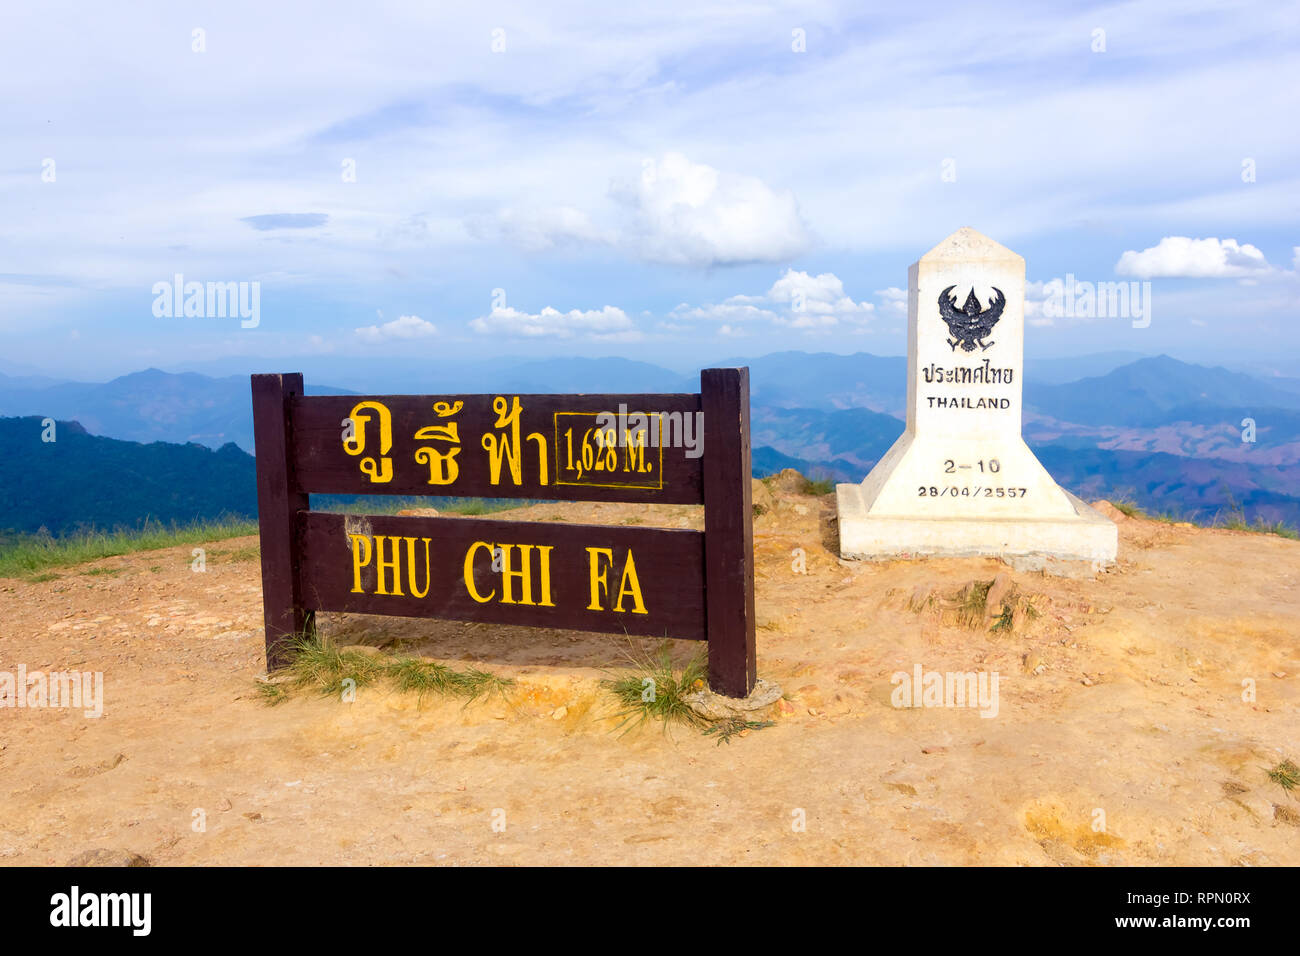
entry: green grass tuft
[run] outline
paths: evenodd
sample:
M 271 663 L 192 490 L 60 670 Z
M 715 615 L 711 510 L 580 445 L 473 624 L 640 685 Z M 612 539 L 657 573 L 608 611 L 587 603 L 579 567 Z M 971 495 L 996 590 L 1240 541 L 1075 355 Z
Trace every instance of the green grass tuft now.
M 384 665 L 380 658 L 356 651 L 342 651 L 310 635 L 301 635 L 292 640 L 289 653 L 293 656 L 290 668 L 298 687 L 314 687 L 326 695 L 342 693 L 344 680 L 351 679 L 357 688 L 373 683 L 383 675 Z
M 984 620 L 988 593 L 993 581 L 973 581 L 958 593 L 954 609 L 959 624 L 973 629 L 982 627 Z
M 428 693 L 461 697 L 471 700 L 494 693 L 501 693 L 514 684 L 513 680 L 474 667 L 461 671 L 444 664 L 406 656 L 393 658 L 352 650 L 341 650 L 312 635 L 300 635 L 291 641 L 289 652 L 291 659 L 288 669 L 291 680 L 286 684 L 269 685 L 259 681 L 259 691 L 268 703 L 278 703 L 286 697 L 289 688 L 302 689 L 311 688 L 327 696 L 342 693 L 345 680 L 351 679 L 357 688 L 388 680 L 398 691 L 418 693 L 421 699 Z M 280 688 L 279 692 L 267 691 L 267 686 Z
M 672 722 L 701 727 L 705 720 L 685 703 L 684 697 L 705 682 L 707 662 L 706 650 L 702 648 L 679 670 L 672 661 L 670 642 L 664 642 L 653 656 L 633 648 L 627 657 L 631 670 L 602 681 L 603 685 L 624 708 L 614 716 L 622 718 L 616 729 L 629 730 L 650 720 L 661 720 L 666 731 Z
M 1110 502 L 1118 510 L 1128 517 L 1145 518 L 1146 514 L 1142 508 L 1132 499 L 1121 498 L 1117 497 Z
M 1300 768 L 1288 759 L 1282 761 L 1266 772 L 1270 780 L 1280 786 L 1290 795 L 1300 786 Z
M 706 735 L 718 735 L 717 744 L 730 743 L 732 737 L 750 731 L 775 726 L 775 721 L 753 721 L 738 716 L 713 723 L 702 732 Z
M 45 535 L 0 536 L 0 577 L 16 577 L 33 574 L 50 568 L 74 566 L 107 557 L 254 534 L 258 531 L 257 523 L 243 518 L 233 518 L 184 526 L 165 526 L 157 523 L 147 524 L 138 530 L 98 531 L 92 530 L 56 537 Z
M 807 478 L 803 487 L 803 493 L 807 495 L 823 496 L 832 493 L 835 489 L 835 484 L 833 480 L 829 478 L 819 478 L 815 479 Z

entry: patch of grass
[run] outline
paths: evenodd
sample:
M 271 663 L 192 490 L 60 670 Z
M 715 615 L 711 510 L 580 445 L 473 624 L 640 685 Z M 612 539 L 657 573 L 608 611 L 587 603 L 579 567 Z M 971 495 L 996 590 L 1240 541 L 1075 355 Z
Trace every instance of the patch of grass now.
M 1221 512 L 1216 515 L 1210 526 L 1232 530 L 1258 533 L 1273 534 L 1292 539 L 1300 538 L 1300 532 L 1280 521 L 1269 522 L 1259 515 L 1253 522 L 1248 520 L 1244 508 L 1240 506 L 1228 489 L 1226 483 L 1220 485 L 1228 505 L 1226 514 Z
M 1118 510 L 1128 517 L 1132 517 L 1143 518 L 1147 517 L 1146 513 L 1134 500 L 1120 497 L 1111 500 L 1111 504 Z
M 757 517 L 767 513 L 768 509 L 766 506 L 760 503 L 752 504 L 752 513 L 754 517 Z
M 288 699 L 288 692 L 282 684 L 258 681 L 256 685 L 259 696 L 263 702 L 270 706 L 276 705 Z
M 969 628 L 979 628 L 983 625 L 988 593 L 993 581 L 973 581 L 962 589 L 956 596 L 956 603 L 950 609 L 955 612 L 958 623 Z
M 835 484 L 832 479 L 823 477 L 814 479 L 810 478 L 806 478 L 803 488 L 803 494 L 821 496 L 834 492 Z
M 232 518 L 183 526 L 166 526 L 159 523 L 148 523 L 136 530 L 100 531 L 91 530 L 57 537 L 46 535 L 20 535 L 0 540 L 0 577 L 16 577 L 56 567 L 68 567 L 107 557 L 255 534 L 257 530 L 257 523 L 244 518 Z
M 302 635 L 292 641 L 290 652 L 292 659 L 290 667 L 296 685 L 302 687 L 314 687 L 326 695 L 341 693 L 344 679 L 352 679 L 358 688 L 373 683 L 383 675 L 385 666 L 381 658 L 357 651 L 342 651 L 312 635 Z
M 475 668 L 459 671 L 445 664 L 408 657 L 402 657 L 387 663 L 385 674 L 400 691 L 418 693 L 421 699 L 430 692 L 447 695 L 463 696 L 470 700 L 494 693 L 501 693 L 514 684 L 513 679 L 503 677 Z
M 1280 786 L 1290 795 L 1294 795 L 1294 791 L 1300 786 L 1300 768 L 1287 758 L 1266 772 L 1270 780 Z
M 732 736 L 743 735 L 749 731 L 775 726 L 775 721 L 754 721 L 739 717 L 734 717 L 725 720 L 719 721 L 704 729 L 703 734 L 708 735 L 718 735 L 717 744 L 730 743 Z
M 121 568 L 117 568 L 96 567 L 78 573 L 83 576 L 91 576 L 116 575 L 121 573 L 125 569 Z
M 235 549 L 209 549 L 205 555 L 209 558 L 229 558 L 231 562 L 253 561 L 260 560 L 260 545 L 253 545 Z
M 1257 517 L 1254 522 L 1248 521 L 1243 512 L 1230 512 L 1227 517 L 1217 516 L 1211 526 L 1231 530 L 1255 533 L 1272 534 L 1291 539 L 1300 539 L 1300 532 L 1280 521 L 1269 522 L 1261 517 Z
M 1004 631 L 1009 633 L 1013 630 L 1014 618 L 1014 612 L 1011 604 L 1007 603 L 1003 607 L 1001 614 L 995 619 L 990 629 L 993 632 Z
M 357 688 L 388 680 L 398 691 L 418 693 L 421 699 L 429 693 L 463 697 L 470 700 L 493 693 L 499 693 L 513 685 L 514 681 L 476 668 L 457 670 L 447 665 L 411 657 L 388 658 L 354 650 L 342 650 L 321 640 L 316 635 L 299 635 L 290 644 L 289 681 L 283 684 L 258 681 L 259 692 L 266 703 L 275 704 L 286 698 L 290 689 L 312 688 L 327 696 L 343 692 L 345 680 L 352 680 Z
M 631 670 L 602 681 L 603 685 L 625 708 L 614 716 L 622 718 L 616 729 L 629 730 L 649 720 L 663 721 L 665 732 L 673 722 L 693 726 L 704 726 L 705 720 L 687 705 L 684 699 L 687 694 L 704 685 L 707 661 L 706 650 L 702 648 L 679 670 L 672 661 L 670 643 L 664 642 L 653 656 L 633 648 L 627 656 Z
M 52 572 L 43 572 L 20 579 L 28 583 L 42 583 L 59 579 L 63 576 Z

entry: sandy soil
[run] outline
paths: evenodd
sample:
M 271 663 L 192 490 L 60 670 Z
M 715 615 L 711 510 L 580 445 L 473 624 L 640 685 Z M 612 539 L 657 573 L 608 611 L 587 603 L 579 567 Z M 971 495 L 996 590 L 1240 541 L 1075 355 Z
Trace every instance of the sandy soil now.
M 326 616 L 321 628 L 339 643 L 368 643 L 456 662 L 468 661 L 518 680 L 508 697 L 465 704 L 364 687 L 353 705 L 303 694 L 272 708 L 261 701 L 254 680 L 263 671 L 259 572 L 252 538 L 209 544 L 206 573 L 192 572 L 190 547 L 106 559 L 39 584 L 0 579 L 0 670 L 102 670 L 107 703 L 99 720 L 69 710 L 0 709 L 0 863 L 63 864 L 94 847 L 138 853 L 154 864 L 1127 864 L 1300 865 L 1300 803 L 1264 774 L 1284 757 L 1300 762 L 1300 543 L 1271 536 L 1122 520 L 1120 566 L 1090 581 L 1016 572 L 987 558 L 843 565 L 834 553 L 834 500 L 781 491 L 756 523 L 760 675 L 781 684 L 790 699 L 772 709 L 775 725 L 720 744 L 692 729 L 613 731 L 616 706 L 598 682 L 627 652 L 627 642 L 607 636 L 405 619 Z M 892 673 L 925 670 L 999 672 L 999 711 L 994 719 L 968 708 L 894 708 Z M 1002 571 L 1041 614 L 1009 633 L 962 625 L 941 607 L 968 582 L 989 580 Z M 500 517 L 698 527 L 697 508 L 546 503 Z M 796 547 L 806 552 L 806 575 L 791 570 Z M 1255 701 L 1242 700 L 1247 678 L 1255 683 Z

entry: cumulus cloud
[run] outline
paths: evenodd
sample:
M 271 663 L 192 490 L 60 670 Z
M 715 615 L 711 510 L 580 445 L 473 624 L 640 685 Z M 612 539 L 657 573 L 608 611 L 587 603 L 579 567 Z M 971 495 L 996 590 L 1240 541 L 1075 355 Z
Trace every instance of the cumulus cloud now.
M 908 290 L 897 287 L 889 287 L 885 289 L 878 290 L 874 293 L 882 302 L 882 312 L 895 317 L 906 317 L 908 307 Z
M 768 322 L 793 328 L 833 327 L 843 324 L 861 326 L 869 320 L 875 309 L 872 303 L 855 301 L 845 293 L 842 281 L 832 273 L 823 273 L 813 276 L 806 272 L 787 269 L 766 292 L 760 295 L 734 295 L 720 303 L 697 306 L 679 305 L 671 311 L 670 317 L 676 319 L 712 320 L 726 323 L 730 334 L 734 334 L 736 323 Z
M 503 240 L 534 251 L 548 251 L 561 246 L 581 244 L 608 246 L 643 261 L 701 267 L 788 260 L 806 250 L 812 243 L 792 191 L 773 189 L 756 177 L 720 171 L 705 164 L 693 163 L 680 153 L 670 152 L 659 158 L 646 158 L 638 181 L 614 181 L 609 192 L 616 205 L 609 226 L 595 222 L 586 212 L 569 206 L 521 209 L 507 208 L 491 215 L 471 217 L 464 222 L 467 232 L 476 239 Z
M 528 313 L 509 307 L 496 308 L 488 315 L 476 318 L 469 323 L 475 332 L 526 338 L 550 337 L 571 338 L 578 336 L 630 339 L 640 336 L 632 320 L 619 308 L 606 306 L 598 310 L 573 310 L 562 312 L 551 307 L 545 307 L 538 313 Z
M 1226 278 L 1256 275 L 1271 268 L 1260 250 L 1249 244 L 1240 244 L 1234 239 L 1205 238 L 1200 239 L 1178 236 L 1163 237 L 1156 246 L 1138 252 L 1131 250 L 1123 252 L 1116 266 L 1116 273 L 1144 279 L 1159 277 L 1182 278 Z
M 673 152 L 657 160 L 646 159 L 638 182 L 616 186 L 612 195 L 632 213 L 631 240 L 640 256 L 650 261 L 693 266 L 708 266 L 788 260 L 806 250 L 812 242 L 791 190 L 774 190 L 755 177 L 723 172 L 704 164 L 692 163 L 683 154 Z
M 425 338 L 437 334 L 437 329 L 434 324 L 414 315 L 405 315 L 384 324 L 358 328 L 354 331 L 362 340 L 370 343 Z

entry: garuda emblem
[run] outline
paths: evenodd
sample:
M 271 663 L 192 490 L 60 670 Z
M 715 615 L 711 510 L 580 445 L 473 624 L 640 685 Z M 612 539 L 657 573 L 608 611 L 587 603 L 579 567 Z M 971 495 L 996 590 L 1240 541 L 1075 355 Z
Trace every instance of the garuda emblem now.
M 983 351 L 996 343 L 983 341 L 991 332 L 1001 316 L 1006 302 L 1004 294 L 997 288 L 992 288 L 995 294 L 987 308 L 982 308 L 972 288 L 961 309 L 956 307 L 956 296 L 949 295 L 955 286 L 949 286 L 940 293 L 938 300 L 940 315 L 947 325 L 952 336 L 946 341 L 954 351 L 959 344 L 966 353 L 974 351 L 977 343 Z

